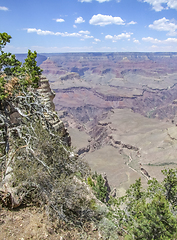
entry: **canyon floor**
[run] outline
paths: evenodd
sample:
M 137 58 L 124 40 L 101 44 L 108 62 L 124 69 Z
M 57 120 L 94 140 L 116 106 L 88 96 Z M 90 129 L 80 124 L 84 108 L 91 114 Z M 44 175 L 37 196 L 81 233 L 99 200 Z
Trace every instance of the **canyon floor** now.
M 121 196 L 132 182 L 141 177 L 145 187 L 147 180 L 154 177 L 161 181 L 163 178 L 161 171 L 165 168 L 172 168 L 177 166 L 177 159 L 176 155 L 177 145 L 177 53 L 67 53 L 65 54 L 43 54 L 40 60 L 40 66 L 43 70 L 43 74 L 49 79 L 51 87 L 54 91 L 56 95 L 54 101 L 58 114 L 68 129 L 75 150 L 82 159 L 88 162 L 92 170 L 101 173 L 106 173 L 111 186 L 117 188 L 117 196 Z

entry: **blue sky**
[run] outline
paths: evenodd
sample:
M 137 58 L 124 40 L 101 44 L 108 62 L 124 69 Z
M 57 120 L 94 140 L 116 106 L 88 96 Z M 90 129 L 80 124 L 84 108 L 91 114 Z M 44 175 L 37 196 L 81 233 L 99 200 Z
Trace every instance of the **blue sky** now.
M 28 49 L 35 50 L 39 53 L 50 52 L 143 52 L 165 52 L 170 51 L 177 52 L 177 0 L 49 0 L 0 0 L 0 32 L 6 32 L 12 36 L 11 43 L 4 49 L 13 53 L 26 53 Z

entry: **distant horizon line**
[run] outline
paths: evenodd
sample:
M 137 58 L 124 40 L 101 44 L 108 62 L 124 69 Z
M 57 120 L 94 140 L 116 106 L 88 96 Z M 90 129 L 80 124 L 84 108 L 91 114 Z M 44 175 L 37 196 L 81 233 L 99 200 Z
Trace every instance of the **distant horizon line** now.
M 118 52 L 120 51 L 115 52 L 111 51 L 113 52 L 109 51 L 111 52 L 102 52 L 94 51 L 96 52 L 89 51 L 91 52 L 38 52 L 36 53 L 41 55 L 44 54 L 86 54 L 91 53 L 95 54 L 100 53 L 98 54 L 103 54 L 107 53 L 105 54 L 114 53 L 114 54 L 117 53 L 125 54 L 132 53 L 137 53 L 135 54 L 144 53 L 159 54 L 168 54 L 170 53 L 177 54 L 177 51 L 173 52 L 167 52 L 169 51 L 165 52 L 166 51 L 162 52 L 154 52 L 146 51 L 148 52 L 144 51 L 138 52 L 134 51 L 136 52 L 129 51 L 131 52 L 120 52 L 122 51 Z M 11 53 L 17 55 L 23 54 L 23 55 L 28 53 L 26 52 L 24 53 Z

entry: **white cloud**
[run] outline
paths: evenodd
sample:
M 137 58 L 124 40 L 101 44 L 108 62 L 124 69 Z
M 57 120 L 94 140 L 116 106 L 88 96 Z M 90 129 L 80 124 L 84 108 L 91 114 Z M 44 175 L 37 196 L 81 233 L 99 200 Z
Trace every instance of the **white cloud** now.
M 79 24 L 85 22 L 85 21 L 82 17 L 78 17 L 75 21 L 75 23 Z
M 72 26 L 75 28 L 77 28 L 77 26 L 75 25 Z
M 139 44 L 140 44 L 139 40 L 135 39 L 134 38 L 133 42 Z
M 43 30 L 34 28 L 28 28 L 27 31 L 29 33 L 34 33 L 34 32 L 38 34 L 39 35 L 57 35 L 55 33 L 47 30 Z
M 177 38 L 169 38 L 165 40 L 164 43 L 177 43 Z
M 48 30 L 44 30 L 33 28 L 29 28 L 24 30 L 27 30 L 27 33 L 37 33 L 39 35 L 51 35 L 65 37 L 81 37 L 83 39 L 87 39 L 94 38 L 94 37 L 90 35 L 89 36 L 90 32 L 86 30 L 87 31 L 80 30 L 82 31 L 72 33 L 64 32 L 53 32 Z
M 95 38 L 94 41 L 99 42 L 102 40 Z
M 112 0 L 95 0 L 98 1 L 99 3 L 108 2 Z
M 145 39 L 145 37 L 141 39 L 144 41 L 154 43 L 161 43 L 161 40 L 155 39 L 151 37 L 146 37 Z
M 133 21 L 132 21 L 127 24 L 129 25 L 134 25 L 138 23 L 134 21 Z
M 59 33 L 58 35 L 61 35 L 63 37 L 79 37 L 82 35 L 78 33 L 69 33 L 65 32 L 63 33 Z M 57 35 L 57 33 L 55 34 Z
M 86 30 L 86 31 L 81 30 L 80 32 L 79 30 L 79 34 L 82 34 L 82 37 L 85 39 L 94 38 L 94 37 L 89 35 L 90 33 L 90 32 Z M 82 40 L 83 40 L 83 39 L 82 38 Z
M 65 22 L 65 20 L 61 18 L 57 19 L 54 20 L 57 22 Z
M 96 44 L 102 40 L 95 38 L 94 37 L 94 42 L 91 43 Z
M 79 33 L 73 33 L 63 32 L 65 33 L 57 32 L 53 32 L 48 30 L 44 30 L 33 28 L 30 28 L 26 29 L 28 33 L 37 33 L 39 35 L 52 35 L 66 37 L 80 37 L 83 36 Z
M 0 10 L 4 11 L 8 11 L 9 9 L 8 8 L 4 6 L 0 6 Z
M 177 39 L 173 38 L 172 39 L 170 38 L 167 39 L 161 42 L 161 44 L 153 44 L 147 48 L 148 51 L 159 52 L 177 52 Z
M 142 38 L 143 41 L 149 42 L 157 44 L 157 43 L 164 44 L 171 44 L 175 43 L 176 45 L 177 41 L 177 38 L 168 38 L 165 40 L 161 40 L 155 39 L 151 37 L 146 37 L 148 38 Z
M 167 3 L 168 7 L 175 9 L 177 9 L 177 1 L 175 0 L 169 0 L 168 5 Z
M 89 31 L 85 31 L 81 30 L 80 32 L 79 30 L 79 33 L 84 34 L 90 34 L 90 32 Z
M 113 40 L 111 41 L 116 42 L 118 40 L 125 39 L 129 39 L 133 33 L 120 33 L 122 34 L 111 36 L 113 35 L 107 35 L 106 34 L 105 39 L 109 40 Z
M 142 0 L 145 2 L 150 4 L 155 11 L 163 11 L 161 10 L 166 9 L 170 8 L 175 9 L 177 10 L 177 0 Z
M 173 45 L 166 45 L 158 46 L 160 45 L 156 46 L 158 45 L 152 45 L 148 50 L 152 52 L 152 51 L 155 52 L 173 52 L 177 51 L 177 47 Z
M 149 28 L 154 29 L 160 31 L 167 31 L 168 33 L 168 35 L 173 36 L 177 34 L 176 29 L 177 31 L 177 24 L 172 20 L 167 19 L 164 17 L 161 19 L 157 20 L 152 23 L 154 24 L 150 24 L 149 27 Z
M 81 36 L 86 39 L 93 38 L 95 38 L 93 36 L 85 35 Z
M 111 35 L 107 35 L 106 34 L 105 39 L 109 39 L 112 40 L 113 38 L 113 36 Z
M 121 25 L 125 25 L 124 21 L 119 17 L 114 17 L 110 15 L 106 15 L 98 14 L 97 15 L 93 15 L 89 22 L 90 24 L 95 25 L 103 26 L 111 24 Z

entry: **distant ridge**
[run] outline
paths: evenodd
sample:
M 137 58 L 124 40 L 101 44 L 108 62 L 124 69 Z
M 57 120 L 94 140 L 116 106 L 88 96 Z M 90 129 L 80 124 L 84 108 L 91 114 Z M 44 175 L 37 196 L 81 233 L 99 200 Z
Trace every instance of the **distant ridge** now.
M 47 57 L 46 56 L 39 54 L 37 54 L 37 59 L 36 57 L 37 62 L 37 66 L 39 66 L 41 64 L 43 64 L 41 63 L 47 59 Z M 27 54 L 15 54 L 17 59 L 21 62 L 23 63 L 25 59 L 27 56 Z

